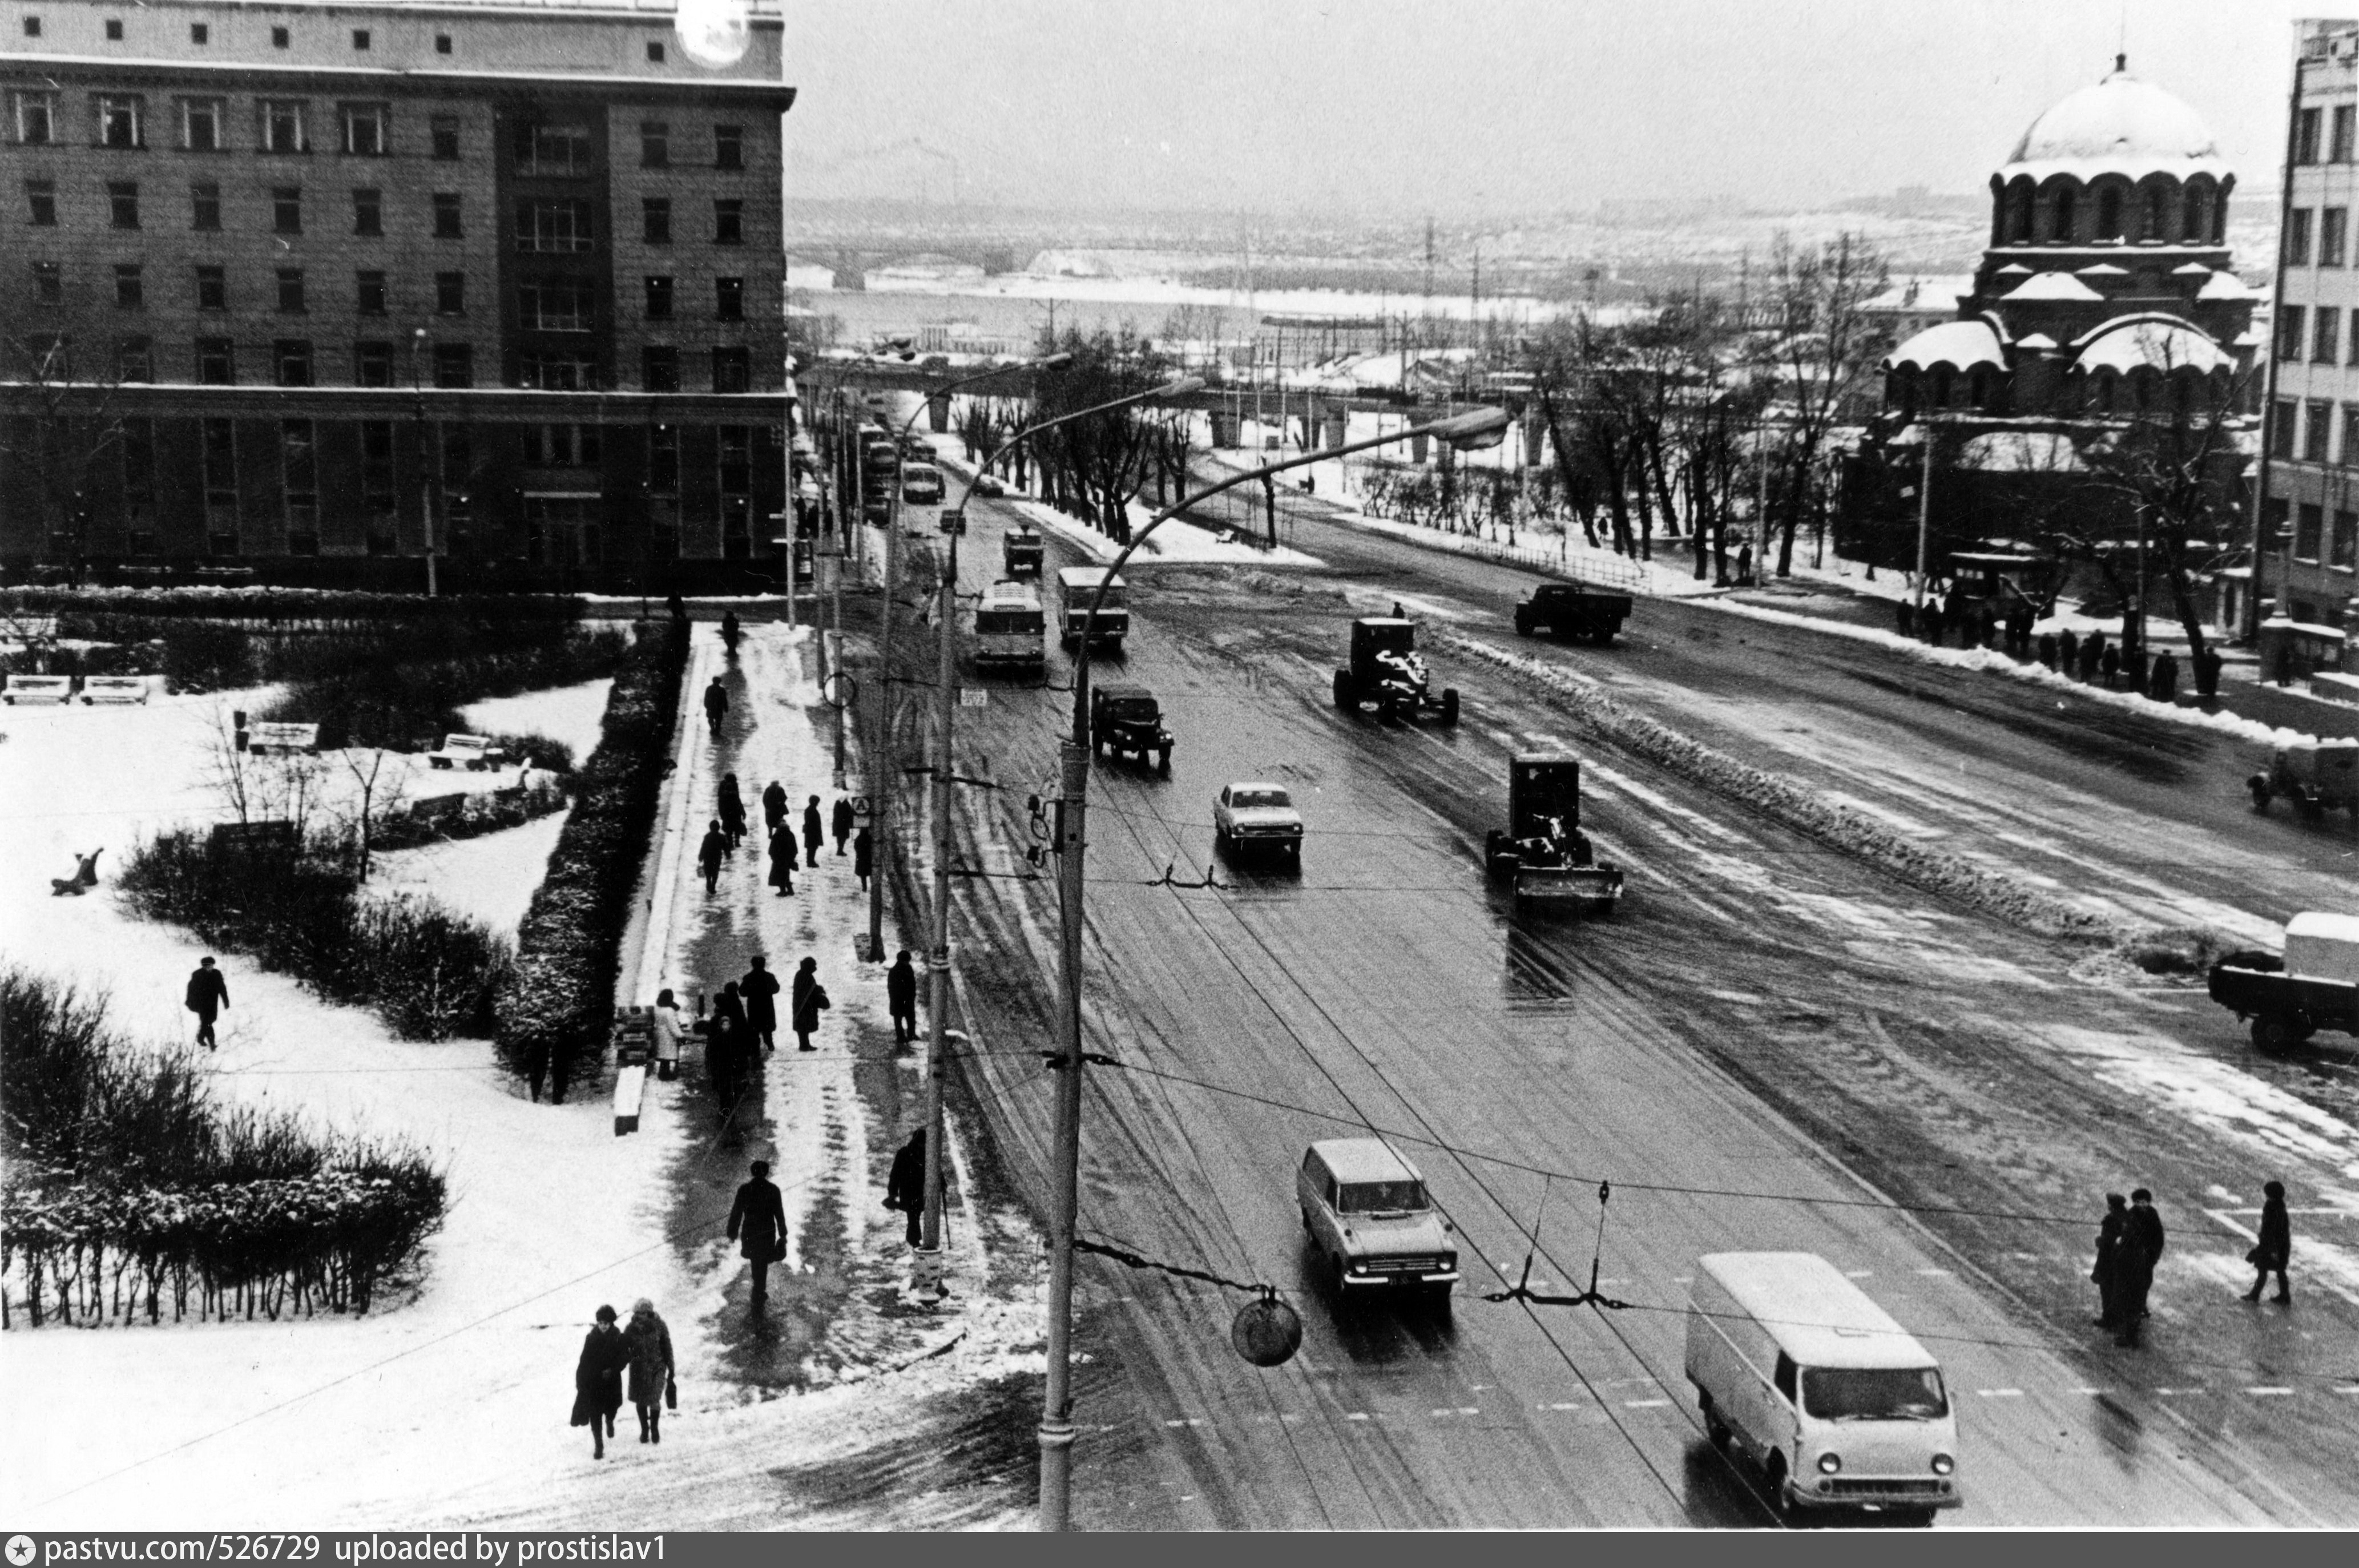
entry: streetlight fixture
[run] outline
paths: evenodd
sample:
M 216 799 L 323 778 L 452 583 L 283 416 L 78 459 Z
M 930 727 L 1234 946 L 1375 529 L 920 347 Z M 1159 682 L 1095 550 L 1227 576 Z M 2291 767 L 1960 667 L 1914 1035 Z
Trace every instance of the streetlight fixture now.
M 1084 616 L 1074 665 L 1072 725 L 1061 746 L 1061 789 L 1054 841 L 1059 859 L 1061 953 L 1058 1025 L 1060 1051 L 1052 1147 L 1051 1247 L 1046 1386 L 1038 1439 L 1041 1453 L 1040 1523 L 1043 1530 L 1060 1531 L 1069 1527 L 1071 1446 L 1070 1373 L 1074 1241 L 1077 1210 L 1081 1077 L 1083 1060 L 1081 1017 L 1086 797 L 1091 763 L 1088 709 L 1091 634 L 1109 585 L 1135 550 L 1166 521 L 1219 494 L 1290 469 L 1410 439 L 1432 435 L 1460 452 L 1499 445 L 1513 421 L 1504 409 L 1485 408 L 1237 473 L 1184 497 L 1155 516 L 1110 562 Z

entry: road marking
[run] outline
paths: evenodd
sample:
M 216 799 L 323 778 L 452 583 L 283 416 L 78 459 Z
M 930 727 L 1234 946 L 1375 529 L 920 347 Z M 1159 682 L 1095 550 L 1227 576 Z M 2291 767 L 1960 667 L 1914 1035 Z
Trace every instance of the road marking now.
M 2023 1389 L 2011 1388 L 1982 1389 L 1976 1390 L 1980 1397 L 1993 1399 L 2023 1398 Z
M 2291 1396 L 2295 1390 L 2288 1387 L 2270 1386 L 2253 1386 L 2245 1388 L 2245 1393 L 2252 1396 Z
M 2090 1396 L 2100 1396 L 2104 1394 L 2108 1391 L 2098 1387 L 2076 1387 L 2072 1391 L 2078 1395 Z
M 2158 1387 L 2152 1392 L 2160 1397 L 2171 1397 L 2188 1394 L 2201 1395 L 2209 1391 L 2202 1387 L 2185 1388 L 2167 1388 Z
M 1584 1403 L 1574 1401 L 1564 1401 L 1546 1404 L 1540 1408 L 1560 1411 L 1581 1410 L 1587 1408 Z
M 1940 1268 L 1920 1268 L 1912 1271 L 1921 1277 L 1950 1277 L 1952 1271 Z
M 1168 1428 L 1198 1427 L 1204 1425 L 1205 1421 L 1201 1418 L 1167 1419 L 1164 1423 Z
M 2359 1385 L 2339 1385 L 2333 1387 L 2332 1391 L 2338 1394 L 2354 1395 L 2359 1395 Z
M 1625 1408 L 1635 1409 L 1647 1409 L 1669 1407 L 1670 1400 L 1667 1399 L 1647 1399 L 1624 1400 Z
M 1845 1277 L 1853 1279 L 1862 1279 L 1873 1277 L 1873 1270 L 1845 1270 Z
M 1693 1276 L 1673 1276 L 1673 1282 L 1680 1284 L 1688 1284 L 1692 1283 Z
M 1365 1421 L 1370 1419 L 1369 1415 L 1363 1411 L 1346 1412 L 1345 1420 L 1354 1421 Z

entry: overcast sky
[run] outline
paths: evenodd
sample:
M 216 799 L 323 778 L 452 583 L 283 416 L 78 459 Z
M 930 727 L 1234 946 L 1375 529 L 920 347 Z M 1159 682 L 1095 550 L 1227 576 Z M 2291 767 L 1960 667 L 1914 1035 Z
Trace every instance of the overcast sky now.
M 786 0 L 786 77 L 802 92 L 788 120 L 790 187 L 822 193 L 945 197 L 949 161 L 894 147 L 913 139 L 958 161 L 962 195 L 1029 203 L 1384 215 L 1511 213 L 1588 208 L 1601 198 L 1731 194 L 1785 203 L 1920 183 L 1944 192 L 1977 191 L 2038 111 L 2108 70 L 2125 25 L 2131 68 L 2193 103 L 2250 185 L 2274 184 L 2291 53 L 2290 18 L 2336 8 L 2285 0 Z

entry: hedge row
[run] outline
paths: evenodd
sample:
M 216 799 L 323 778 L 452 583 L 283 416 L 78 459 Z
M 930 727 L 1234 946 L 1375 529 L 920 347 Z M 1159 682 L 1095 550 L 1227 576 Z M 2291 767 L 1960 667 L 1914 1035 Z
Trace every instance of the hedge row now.
M 521 790 L 482 791 L 467 796 L 456 812 L 440 816 L 398 815 L 386 818 L 372 828 L 371 847 L 378 851 L 400 850 L 466 839 L 517 826 L 564 809 L 570 798 L 565 783 L 552 779 L 535 782 Z
M 561 1101 L 569 1085 L 596 1071 L 609 1037 L 619 953 L 645 853 L 651 840 L 690 646 L 687 622 L 643 624 L 614 681 L 597 746 L 575 776 L 575 803 L 520 927 L 514 970 L 495 1002 L 497 1051 L 504 1063 L 527 1082 L 537 1100 L 546 1081 L 553 1102 Z
M 586 602 L 577 596 L 550 594 L 451 594 L 428 600 L 413 594 L 259 586 L 235 587 L 190 585 L 175 587 L 19 587 L 0 591 L 0 612 L 58 614 L 78 611 L 103 611 L 144 615 L 187 616 L 263 625 L 371 620 L 413 621 L 436 618 L 557 622 L 579 621 L 588 612 Z

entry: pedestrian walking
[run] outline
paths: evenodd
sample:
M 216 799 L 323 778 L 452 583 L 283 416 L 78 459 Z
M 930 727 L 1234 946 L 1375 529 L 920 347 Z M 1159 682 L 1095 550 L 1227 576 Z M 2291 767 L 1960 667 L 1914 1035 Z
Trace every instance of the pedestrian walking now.
M 2080 639 L 2074 631 L 2067 626 L 2058 636 L 2058 661 L 2056 667 L 2060 673 L 2069 678 L 2074 675 L 2078 669 L 2080 655 Z
M 774 832 L 785 819 L 787 809 L 787 795 L 781 784 L 774 779 L 762 792 L 761 800 L 765 816 L 766 833 Z
M 2165 1228 L 2147 1188 L 2134 1190 L 2116 1262 L 2116 1300 L 2121 1320 L 2118 1345 L 2133 1349 L 2140 1346 L 2144 1320 L 2149 1315 L 2147 1303 L 2156 1267 L 2165 1249 Z
M 2105 649 L 2105 638 L 2101 632 L 2091 632 L 2081 643 L 2078 665 L 2079 678 L 2085 683 L 2097 680 Z
M 805 863 L 815 870 L 824 842 L 824 826 L 820 808 L 821 796 L 810 795 L 802 818 Z
M 2106 1194 L 2106 1210 L 2097 1236 L 2095 1259 L 2089 1278 L 2099 1287 L 2101 1313 L 2094 1321 L 2098 1326 L 2118 1330 L 2120 1322 L 2117 1296 L 2117 1263 L 2127 1215 L 2127 1199 L 2122 1194 L 2113 1192 Z
M 772 829 L 768 842 L 769 884 L 779 890 L 777 896 L 790 896 L 794 893 L 793 876 L 797 862 L 796 840 L 792 828 L 781 822 Z
M 727 652 L 733 657 L 736 652 L 741 636 L 739 621 L 734 611 L 724 611 L 721 623 L 720 635 Z
M 596 1310 L 594 1324 L 585 1338 L 576 1368 L 576 1395 L 570 1424 L 591 1427 L 593 1439 L 593 1458 L 603 1458 L 605 1437 L 612 1434 L 614 1419 L 623 1401 L 623 1372 L 628 1359 L 628 1350 L 615 1323 L 617 1314 L 610 1305 L 602 1305 Z
M 846 844 L 855 826 L 855 812 L 849 797 L 839 797 L 832 807 L 831 822 L 837 857 L 844 855 Z
M 218 1050 L 214 1029 L 218 1013 L 229 1006 L 224 977 L 216 966 L 213 956 L 204 955 L 189 978 L 184 1001 L 188 1009 L 197 1015 L 200 1020 L 196 1040 L 209 1050 Z
M 780 989 L 777 977 L 766 969 L 765 956 L 756 954 L 752 957 L 748 973 L 738 982 L 739 995 L 745 1005 L 751 1036 L 766 1053 L 775 1049 L 774 1038 L 777 1023 L 775 999 Z
M 722 864 L 729 852 L 730 843 L 719 819 L 712 820 L 700 845 L 698 864 L 706 882 L 708 896 L 715 890 Z
M 870 828 L 863 824 L 855 833 L 853 844 L 855 875 L 864 892 L 867 890 L 874 867 L 873 840 Z
M 651 1012 L 652 1050 L 659 1081 L 669 1082 L 676 1080 L 685 1030 L 673 991 L 668 988 L 659 991 Z
M 886 1208 L 902 1212 L 906 1217 L 905 1234 L 907 1244 L 913 1248 L 921 1244 L 924 1208 L 927 1131 L 922 1127 L 916 1129 L 892 1160 L 885 1198 Z
M 2038 636 L 2037 645 L 2037 655 L 2038 662 L 2045 668 L 2052 671 L 2058 668 L 2059 644 L 2056 636 L 2051 633 L 2043 633 Z
M 768 1162 L 756 1160 L 750 1166 L 751 1179 L 738 1187 L 727 1224 L 726 1238 L 740 1242 L 741 1255 L 752 1268 L 751 1311 L 759 1313 L 766 1302 L 766 1277 L 769 1267 L 787 1258 L 788 1231 L 780 1190 L 768 1180 Z
M 2287 1275 L 2290 1248 L 2289 1214 L 2285 1202 L 2285 1190 L 2282 1182 L 2272 1179 L 2264 1185 L 2265 1200 L 2256 1245 L 2246 1253 L 2246 1261 L 2256 1267 L 2256 1279 L 2251 1290 L 2242 1298 L 2248 1302 L 2257 1302 L 2269 1273 L 2276 1273 L 2279 1288 L 2272 1300 L 2278 1304 L 2290 1304 L 2289 1285 Z
M 627 1396 L 636 1408 L 639 1422 L 639 1443 L 660 1443 L 660 1417 L 667 1399 L 677 1399 L 673 1386 L 675 1361 L 669 1328 L 647 1297 L 635 1301 L 629 1324 L 622 1330 L 627 1370 Z
M 2123 668 L 2125 687 L 2130 691 L 2143 695 L 2147 691 L 2150 662 L 2148 654 L 2142 644 L 2132 648 L 2125 655 Z
M 806 957 L 802 962 L 794 981 L 792 999 L 792 1027 L 797 1035 L 799 1051 L 811 1051 L 817 1049 L 810 1040 L 820 1026 L 820 1014 L 831 1008 L 832 1003 L 816 975 L 816 959 Z
M 715 675 L 712 680 L 703 694 L 703 702 L 712 737 L 717 740 L 729 706 L 729 702 L 722 676 Z
M 746 1086 L 752 1050 L 747 1018 L 734 981 L 725 984 L 720 996 L 715 998 L 712 1016 L 707 1021 L 707 1066 L 718 1105 L 717 1117 L 726 1123 Z
M 2108 691 L 2116 689 L 2122 663 L 2122 657 L 2117 648 L 2108 645 L 2102 650 L 2099 660 L 2099 670 L 2102 675 L 2104 686 Z
M 1748 539 L 1741 544 L 1737 559 L 1737 581 L 1740 586 L 1751 586 L 1753 583 L 1753 570 L 1754 555 L 1751 542 Z
M 666 604 L 669 616 L 673 622 L 683 623 L 687 621 L 688 617 L 683 599 L 678 592 L 674 591 L 667 596 Z
M 1896 602 L 1896 626 L 1897 633 L 1904 637 L 1915 636 L 1915 610 L 1908 599 L 1903 599 Z
M 1940 646 L 1943 641 L 1945 627 L 1945 613 L 1940 600 L 1929 598 L 1919 609 L 1919 625 L 1925 639 L 1931 646 Z
M 2210 699 L 2216 697 L 2224 659 L 2216 650 L 2207 648 L 2193 661 L 2198 698 Z
M 718 789 L 718 803 L 719 818 L 733 851 L 746 834 L 747 827 L 746 812 L 737 781 L 733 772 L 723 776 Z
M 2147 692 L 2152 701 L 2166 704 L 2174 703 L 2179 672 L 2178 661 L 2169 650 L 2165 649 L 2157 655 L 2148 676 Z
M 888 1009 L 893 1024 L 897 1047 L 905 1046 L 914 1040 L 917 1033 L 916 1016 L 917 978 L 912 964 L 911 953 L 902 949 L 886 975 Z

